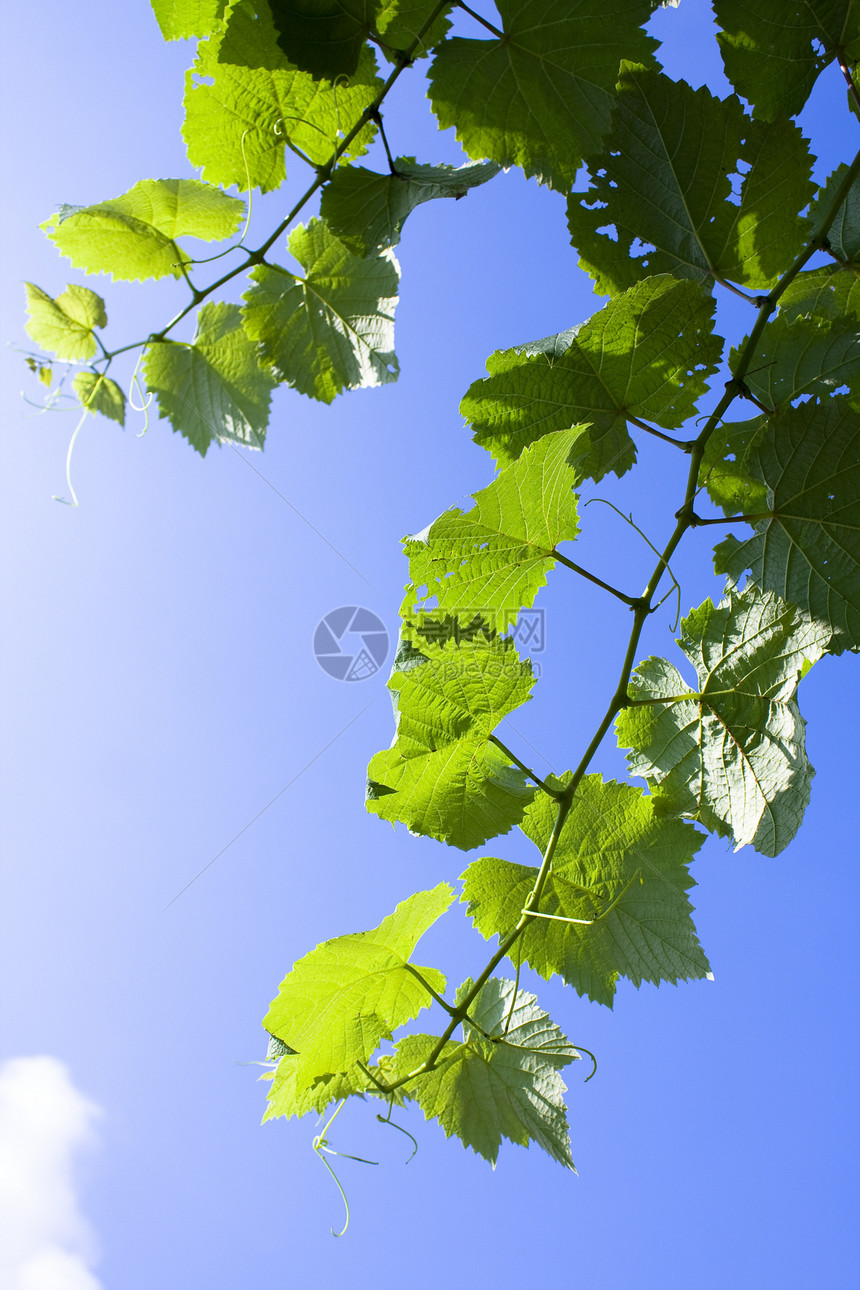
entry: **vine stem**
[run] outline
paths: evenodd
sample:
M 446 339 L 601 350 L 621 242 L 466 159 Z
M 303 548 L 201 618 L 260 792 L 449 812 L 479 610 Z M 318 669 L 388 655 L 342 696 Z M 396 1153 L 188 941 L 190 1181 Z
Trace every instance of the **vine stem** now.
M 618 682 L 604 715 L 560 799 L 555 821 L 534 886 L 515 928 L 501 940 L 499 946 L 453 1013 L 451 1021 L 420 1067 L 389 1085 L 387 1091 L 391 1091 L 432 1070 L 468 1009 L 496 968 L 518 941 L 539 903 L 552 868 L 553 859 L 577 789 L 616 715 L 635 700 L 628 697 L 628 686 L 644 624 L 651 610 L 654 597 L 671 558 L 688 529 L 696 526 L 693 505 L 698 489 L 699 470 L 708 440 L 735 399 L 742 395 L 746 375 L 768 320 L 783 293 L 822 243 L 837 213 L 860 170 L 860 155 L 858 151 L 825 211 L 815 226 L 806 246 L 768 295 L 758 298 L 758 318 L 740 350 L 736 365 L 720 399 L 691 448 L 684 502 L 676 514 L 676 525 L 660 555 L 633 614 L 633 622 Z
M 557 800 L 561 800 L 562 792 L 552 788 L 524 763 L 495 735 L 489 735 L 489 741 L 499 748 L 502 753 L 530 778 L 546 793 Z
M 192 294 L 191 302 L 176 314 L 161 331 L 151 334 L 145 339 L 109 352 L 105 357 L 112 358 L 121 353 L 148 343 L 164 341 L 170 331 L 202 301 L 231 280 L 252 267 L 265 262 L 265 255 L 319 189 L 328 181 L 335 166 L 359 133 L 379 115 L 379 110 L 387 95 L 404 70 L 411 65 L 413 55 L 420 46 L 424 36 L 436 20 L 449 6 L 451 0 L 438 0 L 408 47 L 400 53 L 397 64 L 370 105 L 364 110 L 358 120 L 337 146 L 328 162 L 318 168 L 315 179 L 274 231 L 257 250 L 248 252 L 244 260 L 205 288 L 195 288 L 187 281 Z
M 557 550 L 557 548 L 552 548 L 551 557 L 589 581 L 598 586 L 631 607 L 635 607 L 638 602 L 636 598 L 627 595 L 588 571 L 568 558 Z

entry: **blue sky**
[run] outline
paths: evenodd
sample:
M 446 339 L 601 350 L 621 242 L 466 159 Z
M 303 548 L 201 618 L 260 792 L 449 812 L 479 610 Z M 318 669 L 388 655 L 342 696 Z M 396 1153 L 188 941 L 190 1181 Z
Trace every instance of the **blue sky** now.
M 568 1104 L 577 1177 L 539 1153 L 505 1145 L 495 1172 L 411 1108 L 401 1117 L 421 1146 L 406 1168 L 407 1140 L 376 1123 L 376 1106 L 346 1106 L 331 1137 L 340 1150 L 379 1161 L 378 1167 L 340 1162 L 353 1213 L 347 1237 L 331 1239 L 343 1216 L 336 1190 L 311 1150 L 314 1119 L 258 1127 L 264 1106 L 262 1017 L 284 971 L 319 940 L 374 925 L 410 892 L 456 879 L 468 862 L 460 853 L 368 818 L 362 804 L 365 762 L 392 737 L 384 673 L 349 686 L 324 674 L 311 651 L 316 623 L 337 605 L 364 604 L 394 631 L 406 570 L 398 540 L 489 481 L 492 464 L 464 429 L 457 404 L 492 350 L 564 329 L 600 308 L 567 240 L 562 197 L 510 173 L 459 201 L 427 204 L 410 217 L 398 255 L 404 273 L 396 325 L 401 381 L 323 406 L 279 390 L 264 455 L 214 448 L 204 462 L 165 424 L 132 415 L 125 430 L 96 417 L 82 431 L 72 464 L 80 508 L 57 505 L 74 414 L 32 416 L 40 388 L 13 347 L 4 349 L 4 765 L 3 1059 L 53 1057 L 99 1119 L 75 1177 L 77 1202 L 95 1236 L 85 1255 L 94 1286 L 117 1290 L 350 1284 L 358 1290 L 401 1277 L 420 1289 L 450 1277 L 487 1286 L 500 1275 L 613 1290 L 856 1285 L 857 842 L 855 817 L 858 696 L 854 658 L 824 659 L 800 691 L 816 778 L 802 834 L 776 861 L 709 839 L 694 865 L 696 922 L 716 980 L 660 989 L 622 984 L 613 1013 L 530 977 L 526 980 L 567 1035 L 598 1054 L 598 1076 L 571 1071 Z M 62 202 L 82 204 L 118 195 L 140 178 L 190 175 L 179 134 L 183 72 L 192 48 L 164 45 L 146 3 L 18 6 L 8 14 L 4 82 L 3 337 L 23 349 L 23 279 L 53 294 L 82 279 L 36 228 Z M 515 716 L 511 743 L 560 771 L 579 755 L 613 687 L 626 611 L 586 584 L 557 576 L 543 598 L 547 635 L 536 699 Z M 640 443 L 641 469 L 599 489 L 659 543 L 670 528 L 685 464 L 658 442 Z M 658 15 L 667 71 L 726 92 L 702 0 Z M 608 507 L 589 506 L 577 560 L 635 583 L 654 559 Z M 451 131 L 438 135 L 413 73 L 385 118 L 394 150 L 430 163 L 461 158 Z M 112 284 L 101 278 L 113 339 L 145 335 L 184 298 L 173 284 Z M 857 146 L 835 69 L 822 78 L 803 123 L 825 174 Z M 455 907 L 422 941 L 419 958 L 460 981 L 486 962 L 485 946 Z M 706 531 L 690 535 L 675 564 L 687 608 L 718 592 Z M 671 652 L 669 603 L 652 621 L 640 654 Z M 258 242 L 281 219 L 285 198 L 254 202 Z M 742 305 L 721 301 L 723 334 L 743 335 Z M 608 741 L 594 768 L 620 776 L 624 758 Z M 526 844 L 511 836 L 481 851 L 516 860 Z M 298 161 L 288 193 L 306 186 Z

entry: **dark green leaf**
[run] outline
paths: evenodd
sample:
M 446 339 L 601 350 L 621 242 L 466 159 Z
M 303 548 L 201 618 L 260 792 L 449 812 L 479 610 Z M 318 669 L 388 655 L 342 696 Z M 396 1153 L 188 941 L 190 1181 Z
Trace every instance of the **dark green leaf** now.
M 640 29 L 652 12 L 647 0 L 496 0 L 504 31 L 501 39 L 480 40 L 453 38 L 439 46 L 430 71 L 430 99 L 441 128 L 456 126 L 457 136 L 470 158 L 488 157 L 506 167 L 517 165 L 527 174 L 563 192 L 570 188 L 583 157 L 596 152 L 607 129 L 620 61 L 625 57 L 647 62 L 657 44 Z
M 366 808 L 383 819 L 405 823 L 413 833 L 429 836 L 466 850 L 483 844 L 490 837 L 509 831 L 521 818 L 534 793 L 521 771 L 512 767 L 508 759 L 489 739 L 501 719 L 529 699 L 534 680 L 529 664 L 520 661 L 510 640 L 478 638 L 446 644 L 427 663 L 394 673 L 387 684 L 397 700 L 397 728 L 394 746 L 373 756 L 367 772 L 371 789 Z
M 718 364 L 724 342 L 712 334 L 713 300 L 701 285 L 664 275 L 643 281 L 605 307 L 582 326 L 537 343 L 497 352 L 488 361 L 489 378 L 473 383 L 460 406 L 463 416 L 475 427 L 475 439 L 501 462 L 516 459 L 525 447 L 548 432 L 587 422 L 593 427 L 573 462 L 581 474 L 599 479 L 612 468 L 619 476 L 633 465 L 636 451 L 626 429 L 629 416 L 652 421 L 667 430 L 679 429 L 692 414 Z
M 277 44 L 292 64 L 315 77 L 334 81 L 341 76 L 350 77 L 356 72 L 362 47 L 377 16 L 380 0 L 269 0 L 274 26 L 277 32 Z
M 808 403 L 771 421 L 750 452 L 746 468 L 767 490 L 767 516 L 755 524 L 755 534 L 742 543 L 731 535 L 715 549 L 715 568 L 737 582 L 748 568 L 753 582 L 758 586 L 800 606 L 834 635 L 828 647 L 836 652 L 860 645 L 860 419 L 843 398 L 819 404 Z
M 386 57 L 393 61 L 399 52 L 411 48 L 436 7 L 436 0 L 383 0 L 376 24 L 376 29 L 382 39 L 381 50 Z M 414 60 L 429 53 L 444 37 L 451 25 L 447 14 L 453 6 L 449 4 L 421 36 L 420 43 L 411 56 Z
M 755 354 L 755 367 L 745 378 L 748 389 L 767 408 L 781 413 L 802 396 L 828 396 L 847 385 L 855 400 L 860 399 L 860 332 L 855 317 L 836 314 L 834 308 L 828 307 L 827 314 L 812 316 L 807 311 L 809 299 L 800 305 L 796 296 L 791 296 L 787 308 L 765 327 Z M 730 364 L 733 368 L 744 342 L 731 353 Z
M 710 281 L 714 275 L 755 288 L 770 286 L 802 249 L 809 224 L 800 214 L 814 194 L 810 154 L 800 131 L 788 121 L 770 125 L 747 118 L 736 99 L 718 100 L 705 88 L 695 90 L 655 72 L 626 64 L 605 150 L 594 162 L 590 189 L 569 198 L 569 223 L 573 244 L 581 253 L 580 263 L 592 276 L 600 293 L 616 294 L 646 275 L 665 272 Z
M 312 1089 L 319 1078 L 346 1072 L 358 1061 L 366 1062 L 381 1040 L 432 1003 L 432 996 L 416 972 L 437 992 L 445 991 L 445 977 L 433 967 L 412 969 L 407 965 L 420 937 L 449 907 L 455 892 L 444 882 L 429 891 L 418 892 L 404 901 L 374 929 L 328 940 L 300 959 L 285 976 L 263 1022 L 264 1028 L 296 1050 L 294 1077 L 296 1094 Z
M 262 448 L 268 421 L 270 397 L 273 381 L 259 364 L 256 345 L 249 340 L 242 327 L 240 309 L 237 305 L 208 303 L 202 306 L 198 315 L 197 333 L 191 345 L 167 341 L 149 345 L 144 368 L 147 388 L 156 394 L 160 412 L 204 456 L 212 441 L 230 440 L 251 447 Z
M 846 198 L 840 207 L 827 235 L 829 247 L 838 259 L 845 263 L 853 263 L 860 260 L 860 177 L 855 177 Z M 820 191 L 811 211 L 811 217 L 815 220 L 821 207 L 828 208 L 849 167 L 843 164 L 836 168 Z
M 850 63 L 855 62 L 860 54 L 860 13 L 854 0 L 713 0 L 717 21 L 723 29 L 718 35 L 726 74 L 738 92 L 752 104 L 756 115 L 767 120 L 796 115 L 804 106 L 818 75 L 832 60 L 838 47 L 842 47 Z
M 568 1127 L 563 1098 L 566 1088 L 558 1070 L 580 1056 L 530 994 L 516 990 L 513 982 L 491 977 L 471 1005 L 468 1013 L 480 1029 L 464 1022 L 465 1043 L 447 1042 L 434 1070 L 415 1079 L 406 1087 L 428 1118 L 437 1118 L 448 1137 L 455 1136 L 494 1165 L 503 1137 L 525 1147 L 533 1140 L 558 1162 L 573 1170 Z M 399 1041 L 391 1078 L 407 1075 L 427 1059 L 438 1041 L 431 1035 L 415 1035 Z M 458 1003 L 470 991 L 473 982 L 466 980 L 457 992 Z M 495 1038 L 484 1038 L 482 1031 Z
M 552 918 L 532 917 L 511 952 L 513 960 L 526 962 L 546 979 L 557 973 L 579 993 L 612 1008 L 618 977 L 627 977 L 635 984 L 705 977 L 710 968 L 699 944 L 686 891 L 695 885 L 687 867 L 704 839 L 692 826 L 676 819 L 662 819 L 655 813 L 653 801 L 637 789 L 592 775 L 580 782 L 560 836 L 538 910 Z M 475 862 L 465 871 L 463 896 L 476 927 L 488 939 L 497 934 L 503 939 L 516 928 L 538 876 L 538 868 L 486 857 Z M 547 849 L 559 808 L 546 794 L 539 794 L 527 811 L 521 826 L 542 853 Z M 560 787 L 568 782 L 570 775 L 552 783 Z
M 421 203 L 438 198 L 462 198 L 473 187 L 483 184 L 498 174 L 500 167 L 492 162 L 461 167 L 417 165 L 414 158 L 396 158 L 396 174 L 381 174 L 359 167 L 344 167 L 337 171 L 323 193 L 320 212 L 332 231 L 355 255 L 364 256 L 377 253 L 398 244 L 406 218 Z
M 260 342 L 261 357 L 277 378 L 305 394 L 328 403 L 344 389 L 376 386 L 396 380 L 399 371 L 394 350 L 394 314 L 400 270 L 391 251 L 361 260 L 331 235 L 323 221 L 312 219 L 306 227 L 296 227 L 287 241 L 291 252 L 307 272 L 301 279 L 276 266 L 259 266 L 250 273 L 256 285 L 245 294 L 244 325 L 249 338 Z
M 618 743 L 633 750 L 628 757 L 632 774 L 647 778 L 659 810 L 700 820 L 708 828 L 734 839 L 737 848 L 749 842 L 764 855 L 775 856 L 793 839 L 808 801 L 812 769 L 805 754 L 804 723 L 793 695 L 807 665 L 821 656 L 829 634 L 795 608 L 751 586 L 715 607 L 709 599 L 682 622 L 681 649 L 696 668 L 699 688 L 693 690 L 666 659 L 651 658 L 636 669 L 629 689 L 636 702 L 617 716 Z

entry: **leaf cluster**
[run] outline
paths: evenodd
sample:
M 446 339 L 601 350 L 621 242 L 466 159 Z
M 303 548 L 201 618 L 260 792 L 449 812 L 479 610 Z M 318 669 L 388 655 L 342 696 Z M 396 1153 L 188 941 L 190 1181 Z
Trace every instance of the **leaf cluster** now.
M 418 940 L 456 899 L 447 882 L 407 898 L 374 929 L 328 939 L 294 964 L 263 1022 L 277 1043 L 267 1116 L 300 1116 L 354 1096 L 417 1102 L 425 1116 L 493 1163 L 503 1139 L 538 1146 L 573 1167 L 560 1071 L 580 1055 L 519 981 L 524 966 L 610 1008 L 620 982 L 679 983 L 711 972 L 693 922 L 691 865 L 707 831 L 776 857 L 799 829 L 812 784 L 797 687 L 823 656 L 860 650 L 860 153 L 816 186 L 812 150 L 795 122 L 819 74 L 843 75 L 854 115 L 860 115 L 854 64 L 860 53 L 860 10 L 848 0 L 714 0 L 718 39 L 732 91 L 725 99 L 666 76 L 647 24 L 656 0 L 499 0 L 492 15 L 433 0 L 152 0 L 164 38 L 199 40 L 186 83 L 184 139 L 200 179 L 144 180 L 119 197 L 57 211 L 42 227 L 74 268 L 130 281 L 170 277 L 186 282 L 191 303 L 141 341 L 141 380 L 164 418 L 202 455 L 214 441 L 264 448 L 272 393 L 279 384 L 321 401 L 398 378 L 393 326 L 401 273 L 394 252 L 415 209 L 438 199 L 461 199 L 511 166 L 564 195 L 571 245 L 604 304 L 559 333 L 495 352 L 460 404 L 465 421 L 497 466 L 492 483 L 403 542 L 409 567 L 398 656 L 390 679 L 395 737 L 368 765 L 367 811 L 391 824 L 469 852 L 517 829 L 535 849 L 530 863 L 482 855 L 464 870 L 461 898 L 480 937 L 495 944 L 488 962 L 447 999 L 443 973 L 411 962 Z M 600 723 L 565 776 L 541 779 L 503 739 L 505 718 L 531 698 L 536 678 L 510 634 L 551 577 L 595 584 L 630 609 L 621 675 Z M 686 473 L 664 546 L 641 594 L 616 586 L 572 557 L 584 520 L 578 496 L 590 482 L 628 473 L 658 441 Z M 124 423 L 125 395 L 107 371 L 127 346 L 107 349 L 105 301 L 75 284 L 56 296 L 28 284 L 29 337 L 56 360 L 81 366 L 72 385 L 82 408 Z M 679 660 L 638 656 L 646 620 L 665 596 L 674 550 L 719 523 L 739 529 L 717 542 L 713 567 L 726 578 L 723 599 L 694 607 L 681 623 Z M 397 78 L 425 56 L 430 106 L 441 128 L 453 127 L 469 161 L 460 169 L 390 154 L 381 111 Z M 192 243 L 232 240 L 247 211 L 239 192 L 278 190 L 290 163 L 308 167 L 308 190 L 259 248 L 230 243 L 231 267 L 204 286 Z M 742 299 L 750 327 L 733 346 L 713 330 L 717 291 Z M 604 780 L 590 765 L 613 725 L 636 784 Z M 439 1033 L 401 1033 L 427 1007 L 444 1015 Z M 242 273 L 249 277 L 240 300 L 209 300 Z M 377 138 L 388 170 L 358 165 Z M 171 334 L 193 312 L 197 331 L 188 342 Z M 41 379 L 53 360 L 30 360 Z

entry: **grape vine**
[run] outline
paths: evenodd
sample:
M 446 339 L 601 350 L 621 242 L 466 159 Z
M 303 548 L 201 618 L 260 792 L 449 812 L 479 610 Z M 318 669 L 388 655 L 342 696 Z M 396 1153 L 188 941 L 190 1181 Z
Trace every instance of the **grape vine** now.
M 271 1039 L 267 1118 L 328 1113 L 314 1149 L 328 1151 L 327 1131 L 349 1097 L 378 1097 L 391 1113 L 407 1099 L 492 1163 L 503 1140 L 537 1145 L 573 1169 L 561 1071 L 588 1051 L 570 1042 L 520 982 L 522 965 L 611 1007 L 618 980 L 678 983 L 711 972 L 692 920 L 690 864 L 708 831 L 776 857 L 800 828 L 812 777 L 796 695 L 801 680 L 823 656 L 860 650 L 860 150 L 816 187 L 809 145 L 795 122 L 820 74 L 843 77 L 850 115 L 859 116 L 860 9 L 853 0 L 713 0 L 725 71 L 736 91 L 724 100 L 666 76 L 646 25 L 659 0 L 498 0 L 493 13 L 442 0 L 152 0 L 164 38 L 199 40 L 186 88 L 184 140 L 200 179 L 143 180 L 118 198 L 58 210 L 41 227 L 76 268 L 122 280 L 181 278 L 189 303 L 143 339 L 108 348 L 105 300 L 80 285 L 54 296 L 28 284 L 30 367 L 49 386 L 58 361 L 78 368 L 71 385 L 83 418 L 95 411 L 123 425 L 133 387 L 203 456 L 213 442 L 264 448 L 272 389 L 282 384 L 327 404 L 344 391 L 395 381 L 394 317 L 400 270 L 394 253 L 405 221 L 418 204 L 462 196 L 512 165 L 566 196 L 571 243 L 606 304 L 579 327 L 494 354 L 460 404 L 467 424 L 498 465 L 494 481 L 403 544 L 410 568 L 390 689 L 396 714 L 394 742 L 368 765 L 367 810 L 382 820 L 469 852 L 518 827 L 536 849 L 531 866 L 485 855 L 467 865 L 459 898 L 479 935 L 497 947 L 449 997 L 443 972 L 410 961 L 420 938 L 458 899 L 449 882 L 412 894 L 374 928 L 324 941 L 292 966 L 262 1022 Z M 631 612 L 616 685 L 567 774 L 542 778 L 497 733 L 501 720 L 530 699 L 537 679 L 509 633 L 557 568 L 597 586 Z M 616 587 L 568 554 L 584 522 L 577 503 L 582 484 L 636 469 L 633 427 L 687 457 L 686 482 L 644 588 Z M 677 587 L 670 561 L 690 531 L 724 524 L 749 531 L 721 539 L 713 553 L 726 593 L 689 611 L 678 639 L 692 682 L 667 658 L 637 659 L 645 622 Z M 459 169 L 392 155 L 383 121 L 392 86 L 428 58 L 429 103 L 441 129 L 453 125 L 470 162 Z M 255 251 L 244 247 L 245 202 L 226 190 L 277 192 L 287 149 L 311 170 L 309 186 Z M 714 332 L 716 291 L 745 301 L 754 322 L 733 348 Z M 606 780 L 591 766 L 613 727 L 637 785 Z M 433 1004 L 447 1016 L 436 1034 L 401 1030 Z M 128 395 L 109 373 L 122 354 L 138 354 Z M 387 174 L 357 164 L 377 135 L 388 162 Z M 210 257 L 192 257 L 185 238 L 230 244 Z M 209 299 L 246 274 L 242 303 Z M 234 264 L 198 286 L 199 269 L 230 254 Z M 282 236 L 301 273 L 272 258 Z M 197 332 L 189 343 L 171 335 L 193 313 Z

